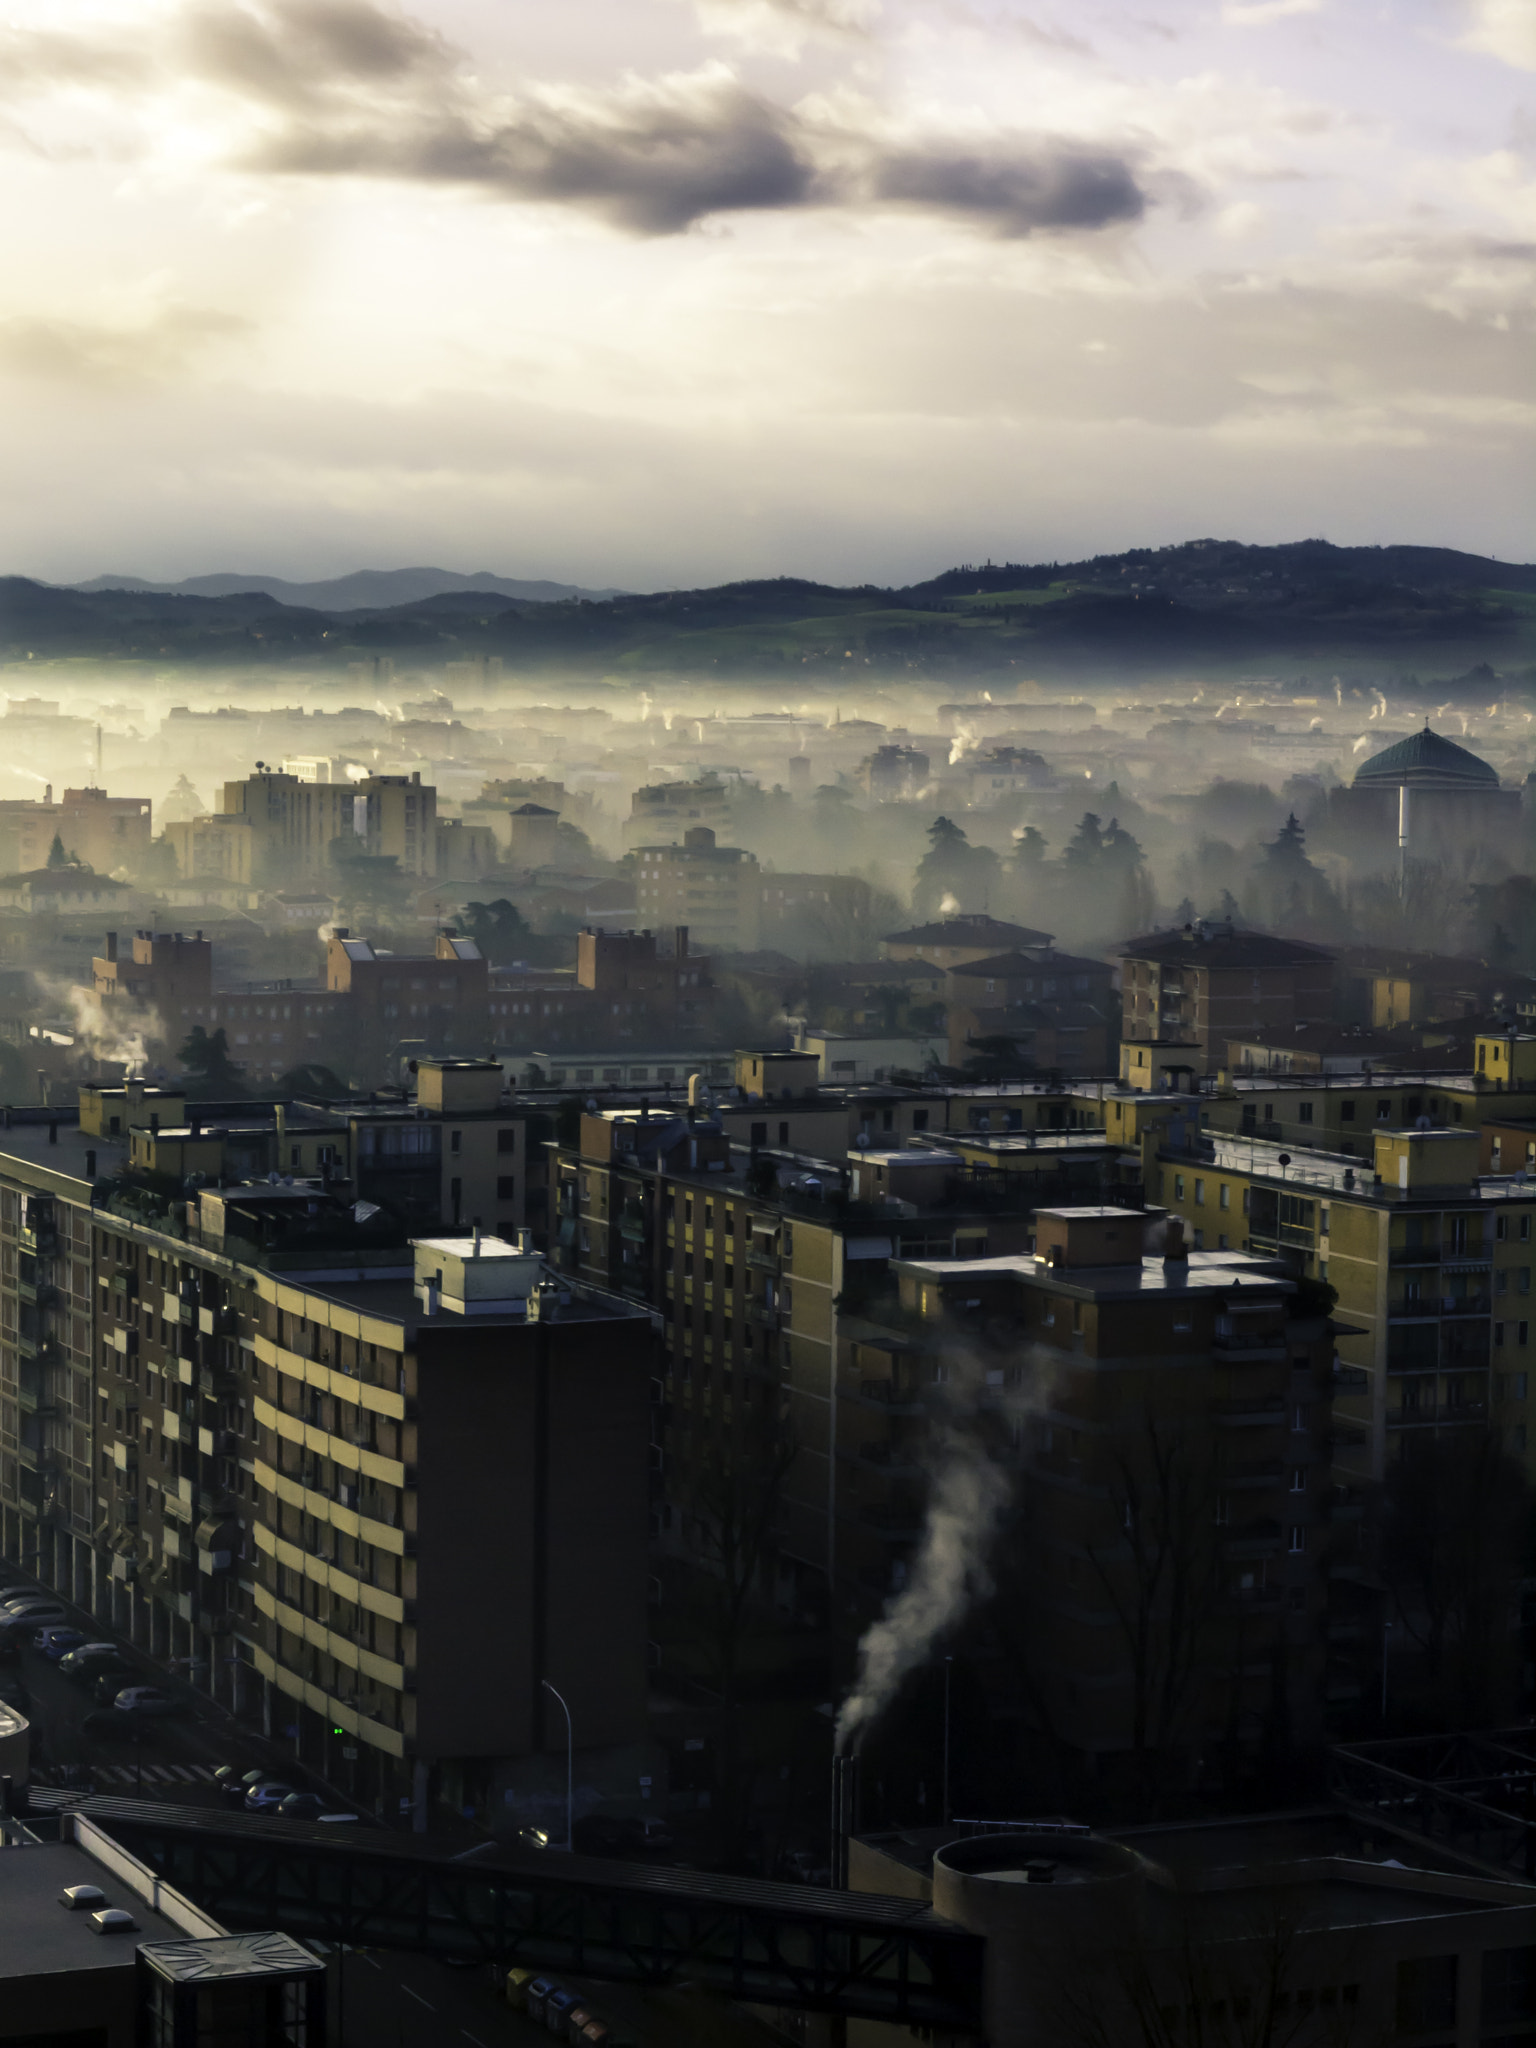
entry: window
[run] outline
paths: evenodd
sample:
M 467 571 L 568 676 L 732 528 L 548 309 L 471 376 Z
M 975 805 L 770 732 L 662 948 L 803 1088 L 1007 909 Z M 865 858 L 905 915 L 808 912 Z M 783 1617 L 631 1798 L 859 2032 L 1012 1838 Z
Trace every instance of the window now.
M 1518 1235 L 1521 1242 L 1529 1242 L 1531 1238 L 1531 1218 L 1529 1214 L 1520 1216 Z
M 1314 1104 L 1310 1101 L 1303 1101 L 1298 1106 L 1298 1119 L 1301 1124 L 1310 1125 L 1314 1119 Z
M 1536 1948 L 1527 1946 L 1487 1951 L 1482 1955 L 1482 2019 L 1484 2024 L 1526 2021 L 1536 2017 Z
M 1458 1957 L 1454 1954 L 1418 1957 L 1400 1962 L 1397 1968 L 1396 2023 L 1399 2032 L 1416 2033 L 1437 2029 L 1452 2029 L 1456 2023 Z
M 1517 1324 L 1517 1346 L 1523 1348 L 1527 1347 L 1529 1326 L 1528 1322 L 1522 1321 Z
M 1218 1235 L 1218 1250 L 1225 1251 L 1230 1248 L 1228 1235 L 1225 1232 Z
M 515 1152 L 517 1143 L 517 1128 L 504 1128 L 498 1129 L 497 1138 L 497 1153 L 503 1155 Z
M 1174 1179 L 1175 1200 L 1183 1200 L 1185 1196 L 1185 1183 L 1183 1174 L 1175 1174 Z
M 1497 1241 L 1506 1241 L 1509 1233 L 1509 1218 L 1507 1214 L 1501 1213 L 1495 1217 L 1495 1230 L 1494 1234 Z
M 1229 1210 L 1231 1190 L 1230 1185 L 1224 1183 L 1220 1185 L 1218 1201 L 1219 1208 L 1224 1211 Z
M 1340 1107 L 1340 1122 L 1354 1122 L 1356 1114 L 1356 1103 L 1352 1100 L 1345 1100 Z
M 499 1176 L 497 1180 L 497 1199 L 505 1201 L 515 1200 L 516 1182 L 514 1176 Z
M 1376 1103 L 1376 1121 L 1381 1122 L 1387 1122 L 1391 1121 L 1392 1103 L 1390 1098 L 1379 1098 Z
M 1205 1182 L 1203 1178 L 1197 1177 L 1194 1182 L 1194 1203 L 1198 1206 L 1205 1206 Z
M 1204 1231 L 1197 1227 L 1193 1232 L 1193 1249 L 1200 1251 L 1204 1249 Z
M 1493 1326 L 1493 1344 L 1495 1348 L 1502 1348 L 1505 1343 L 1505 1324 L 1497 1321 Z
M 1306 1530 L 1305 1525 L 1291 1525 L 1289 1531 L 1288 1554 L 1296 1555 L 1304 1553 L 1306 1548 Z
M 1513 1399 L 1522 1400 L 1527 1399 L 1528 1383 L 1528 1375 L 1524 1372 L 1518 1372 L 1511 1376 L 1511 1390 Z
M 929 1113 L 925 1108 L 914 1111 L 912 1121 L 912 1127 L 914 1131 L 926 1131 L 929 1124 Z
M 1297 1467 L 1292 1469 L 1290 1491 L 1294 1494 L 1304 1493 L 1307 1489 L 1308 1481 L 1308 1473 L 1306 1467 Z

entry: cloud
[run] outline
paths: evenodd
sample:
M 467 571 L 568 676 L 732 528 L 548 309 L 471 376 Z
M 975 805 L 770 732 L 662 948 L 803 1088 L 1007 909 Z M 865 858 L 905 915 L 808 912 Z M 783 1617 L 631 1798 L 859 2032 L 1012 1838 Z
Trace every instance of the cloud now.
M 134 323 L 91 322 L 78 319 L 20 316 L 0 320 L 0 370 L 25 378 L 77 384 L 110 386 L 176 378 L 213 345 L 249 331 L 249 323 L 235 315 L 204 308 L 174 305 Z
M 1031 151 L 953 152 L 931 147 L 892 150 L 873 165 L 874 194 L 883 201 L 958 215 L 975 224 L 990 224 L 1002 235 L 1021 235 L 1039 231 L 1089 229 L 1138 220 L 1146 210 L 1147 199 L 1126 156 L 1060 143 Z
M 633 235 L 671 235 L 718 215 L 748 211 L 835 208 L 918 210 L 1007 236 L 1091 230 L 1140 218 L 1148 203 L 1130 150 L 992 127 L 958 145 L 918 121 L 874 123 L 860 101 L 796 109 L 748 86 L 725 64 L 591 88 L 531 83 L 516 94 L 487 90 L 436 32 L 368 0 L 252 0 L 248 5 L 183 9 L 158 47 L 146 37 L 136 73 L 99 42 L 53 36 L 36 50 L 19 49 L 18 76 L 54 84 L 143 83 L 146 101 L 190 85 L 217 94 L 220 111 L 203 125 L 216 164 L 247 175 L 385 180 L 464 188 L 495 200 L 577 208 Z M 872 13 L 866 0 L 774 0 L 785 16 L 853 30 Z
M 1536 70 L 1536 12 L 1528 0 L 1470 0 L 1471 25 L 1463 38 L 1464 46 L 1494 57 L 1516 68 Z
M 880 0 L 692 0 L 696 17 L 705 32 L 732 38 L 752 48 L 782 55 L 797 56 L 807 41 L 858 42 L 868 37 L 881 13 Z
M 1236 26 L 1262 26 L 1283 18 L 1321 12 L 1324 0 L 1224 0 L 1220 17 L 1223 23 Z

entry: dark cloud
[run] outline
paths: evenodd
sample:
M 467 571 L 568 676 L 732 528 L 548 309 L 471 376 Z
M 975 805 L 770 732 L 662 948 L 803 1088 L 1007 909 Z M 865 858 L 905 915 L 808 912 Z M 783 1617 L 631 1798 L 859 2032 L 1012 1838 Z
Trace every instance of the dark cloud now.
M 160 86 L 184 77 L 245 102 L 260 126 L 225 162 L 245 172 L 310 177 L 360 177 L 463 186 L 489 198 L 580 208 L 631 234 L 657 235 L 681 232 L 712 216 L 747 210 L 891 207 L 935 213 L 1002 236 L 1091 230 L 1139 219 L 1149 201 L 1128 153 L 1004 134 L 958 149 L 919 135 L 892 140 L 823 112 L 814 119 L 749 89 L 725 66 L 603 89 L 531 87 L 516 95 L 491 92 L 470 75 L 459 52 L 404 12 L 366 0 L 253 0 L 234 5 L 196 2 L 175 15 L 163 37 L 129 49 L 78 36 L 11 34 L 0 53 L 15 58 L 10 83 L 24 93 L 57 85 Z M 777 0 L 781 10 L 853 26 L 868 12 L 866 0 Z
M 1003 141 L 991 153 L 978 150 L 951 151 L 933 147 L 890 150 L 873 165 L 871 183 L 874 196 L 881 201 L 957 215 L 1011 237 L 1044 231 L 1089 230 L 1140 220 L 1146 209 L 1147 200 L 1127 156 L 1060 143 L 1022 150 Z
M 798 206 L 810 196 L 815 173 L 783 112 L 720 73 L 668 84 L 631 87 L 616 96 L 534 100 L 497 122 L 476 119 L 464 108 L 392 124 L 299 124 L 265 142 L 247 159 L 247 167 L 290 174 L 350 174 L 465 184 L 502 198 L 584 206 L 633 233 L 674 233 L 716 212 Z

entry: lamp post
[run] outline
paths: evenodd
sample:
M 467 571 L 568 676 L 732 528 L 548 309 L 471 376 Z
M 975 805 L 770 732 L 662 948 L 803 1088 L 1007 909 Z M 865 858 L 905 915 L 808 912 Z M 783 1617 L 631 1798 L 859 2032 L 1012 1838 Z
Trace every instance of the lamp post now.
M 942 1824 L 947 1828 L 951 1819 L 950 1776 L 951 1690 L 951 1682 L 953 1658 L 946 1655 L 944 1662 L 944 1722 L 942 1788 Z
M 558 1690 L 546 1679 L 541 1679 L 541 1684 L 559 1703 L 564 1713 L 567 1725 L 567 1822 L 565 1847 L 568 1852 L 573 1848 L 573 1741 L 571 1714 L 568 1705 Z

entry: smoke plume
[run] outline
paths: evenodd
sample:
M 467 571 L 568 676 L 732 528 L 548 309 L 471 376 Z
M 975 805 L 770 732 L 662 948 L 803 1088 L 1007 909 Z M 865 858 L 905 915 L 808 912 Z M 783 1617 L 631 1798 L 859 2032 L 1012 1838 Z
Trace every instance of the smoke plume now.
M 936 1425 L 931 1439 L 929 1493 L 923 1538 L 906 1583 L 860 1642 L 858 1678 L 839 1711 L 834 1746 L 840 1754 L 857 1742 L 892 1703 L 906 1677 L 927 1662 L 936 1641 L 994 1589 L 989 1560 L 993 1540 L 1013 1495 L 1013 1473 L 990 1449 L 971 1415 L 959 1413 L 968 1391 L 979 1392 L 987 1385 L 983 1361 L 948 1359 L 957 1407 L 951 1418 Z M 1005 1418 L 1015 1424 L 1043 1406 L 1049 1385 L 1049 1364 L 1037 1357 L 1028 1363 L 1024 1385 L 1004 1403 Z

